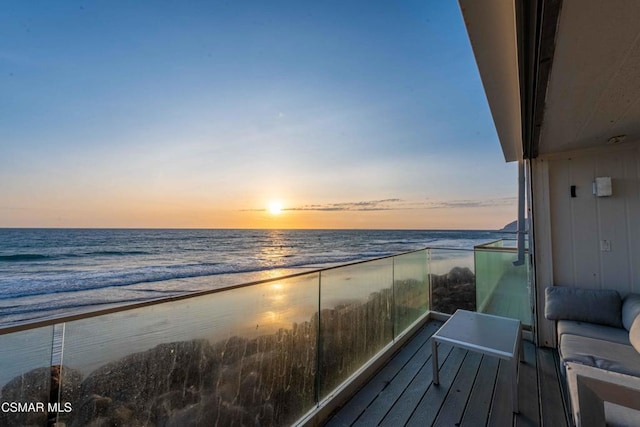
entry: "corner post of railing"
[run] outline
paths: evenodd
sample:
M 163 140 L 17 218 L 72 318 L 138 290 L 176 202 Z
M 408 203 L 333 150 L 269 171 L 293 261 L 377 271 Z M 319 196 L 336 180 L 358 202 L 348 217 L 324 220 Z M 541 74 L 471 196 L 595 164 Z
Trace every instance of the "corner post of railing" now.
M 432 310 L 432 305 L 433 297 L 432 293 L 432 289 L 431 258 L 431 248 L 425 248 L 426 256 L 427 281 L 428 287 L 428 301 L 427 310 L 430 311 Z
M 49 404 L 47 408 L 57 408 L 61 400 L 64 374 L 63 372 L 64 366 L 64 353 L 66 326 L 66 322 L 54 324 L 52 328 L 51 355 L 51 359 L 50 363 L 51 369 L 51 377 L 49 383 Z M 59 412 L 48 413 L 48 425 L 56 425 L 59 421 Z M 56 366 L 58 370 L 56 374 L 54 370 Z M 58 378 L 54 383 L 54 376 Z
M 395 255 L 392 259 L 392 272 L 391 276 L 392 284 L 391 282 L 392 298 L 391 320 L 392 322 L 392 339 L 394 342 L 398 334 L 397 327 L 397 317 L 396 294 L 396 289 L 395 268 L 395 264 L 396 258 Z
M 316 351 L 316 362 L 314 390 L 316 405 L 319 405 L 321 394 L 321 367 L 322 347 L 323 343 L 322 338 L 321 315 L 321 300 L 322 278 L 322 274 L 321 270 L 318 274 L 318 302 L 317 306 L 318 308 L 317 312 Z
M 474 280 L 474 288 L 476 297 L 475 300 L 475 306 L 474 311 L 479 311 L 478 309 L 480 304 L 478 302 L 479 298 L 477 297 L 479 296 L 478 289 L 478 254 L 478 247 L 474 245 L 473 252 L 474 270 L 473 274 Z

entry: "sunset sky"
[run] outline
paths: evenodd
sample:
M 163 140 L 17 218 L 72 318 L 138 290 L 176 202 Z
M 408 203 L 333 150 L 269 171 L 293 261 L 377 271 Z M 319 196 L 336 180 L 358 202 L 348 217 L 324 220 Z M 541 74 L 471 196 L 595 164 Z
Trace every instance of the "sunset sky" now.
M 457 1 L 189 1 L 159 2 L 102 1 L 10 1 L 3 2 L 0 30 L 0 227 L 120 227 L 497 229 L 516 218 L 516 164 L 505 164 Z

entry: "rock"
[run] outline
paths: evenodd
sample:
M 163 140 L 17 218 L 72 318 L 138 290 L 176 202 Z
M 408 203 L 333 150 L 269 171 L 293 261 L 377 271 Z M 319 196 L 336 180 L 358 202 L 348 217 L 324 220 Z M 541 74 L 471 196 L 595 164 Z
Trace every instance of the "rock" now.
M 446 280 L 447 284 L 452 285 L 462 284 L 473 283 L 475 279 L 475 276 L 471 270 L 467 267 L 453 267 L 450 271 L 446 276 Z
M 204 339 L 159 345 L 151 350 L 133 354 L 99 368 L 88 376 L 81 385 L 78 399 L 74 405 L 84 409 L 72 412 L 73 421 L 72 425 L 86 425 L 96 418 L 107 418 L 115 422 L 120 419 L 134 417 L 129 422 L 133 423 L 134 418 L 142 422 L 149 420 L 154 424 L 159 414 L 154 411 L 161 403 L 165 409 L 164 414 L 180 408 L 196 400 L 200 394 L 214 387 L 217 368 L 216 358 L 210 345 Z M 183 393 L 183 399 L 175 398 L 175 394 L 170 394 L 173 398 L 159 402 L 158 397 L 176 391 Z M 110 407 L 106 411 L 101 408 L 103 403 Z M 176 407 L 165 407 L 172 404 L 183 405 Z
M 450 314 L 454 312 L 458 309 L 463 309 L 471 311 L 476 311 L 475 275 L 468 267 L 453 267 L 447 274 L 441 275 L 430 275 L 432 287 L 432 300 L 431 302 L 432 310 Z

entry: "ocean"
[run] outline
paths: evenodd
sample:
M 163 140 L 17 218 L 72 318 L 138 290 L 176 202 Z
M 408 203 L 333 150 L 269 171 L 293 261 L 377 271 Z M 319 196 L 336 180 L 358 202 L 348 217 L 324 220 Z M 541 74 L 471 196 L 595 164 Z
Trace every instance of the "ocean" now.
M 381 257 L 427 247 L 471 248 L 475 245 L 511 236 L 507 233 L 498 231 L 382 230 L 305 230 L 155 229 L 0 229 L 0 326 L 33 321 L 114 305 L 131 303 L 217 288 L 352 262 Z

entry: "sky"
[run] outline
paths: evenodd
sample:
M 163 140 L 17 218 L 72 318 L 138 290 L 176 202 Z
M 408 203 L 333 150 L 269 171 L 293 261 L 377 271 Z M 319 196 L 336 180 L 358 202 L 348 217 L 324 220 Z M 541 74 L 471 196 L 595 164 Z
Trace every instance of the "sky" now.
M 457 2 L 453 1 L 124 1 L 27 1 L 4 1 L 0 24 L 0 227 L 312 228 L 459 229 L 498 229 L 516 218 L 517 166 L 505 163 Z

